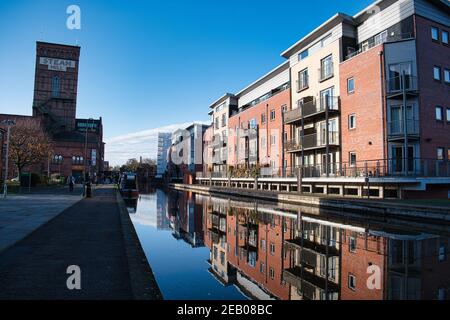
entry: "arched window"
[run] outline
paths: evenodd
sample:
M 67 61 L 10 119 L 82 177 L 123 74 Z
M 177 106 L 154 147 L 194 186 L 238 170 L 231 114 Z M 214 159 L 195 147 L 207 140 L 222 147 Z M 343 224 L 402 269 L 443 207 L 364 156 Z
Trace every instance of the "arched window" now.
M 60 93 L 60 78 L 58 76 L 54 76 L 52 80 L 52 97 L 59 97 Z

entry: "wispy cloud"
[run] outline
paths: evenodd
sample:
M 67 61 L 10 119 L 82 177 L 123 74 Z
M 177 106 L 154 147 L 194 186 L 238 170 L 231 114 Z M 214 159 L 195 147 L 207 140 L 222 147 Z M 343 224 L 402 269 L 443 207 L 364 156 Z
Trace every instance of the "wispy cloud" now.
M 109 161 L 112 166 L 124 164 L 128 159 L 135 158 L 139 159 L 139 157 L 156 159 L 158 134 L 160 132 L 172 132 L 179 129 L 188 127 L 193 122 L 188 122 L 186 123 L 174 124 L 157 128 L 150 129 L 123 135 L 106 140 L 105 160 Z M 196 121 L 196 123 L 206 123 L 201 121 Z

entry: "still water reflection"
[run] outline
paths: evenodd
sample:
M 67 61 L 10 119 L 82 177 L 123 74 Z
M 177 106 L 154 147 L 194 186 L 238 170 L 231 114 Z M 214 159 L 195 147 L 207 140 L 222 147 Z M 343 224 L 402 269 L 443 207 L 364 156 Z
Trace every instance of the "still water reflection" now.
M 450 230 L 447 226 L 389 220 L 382 217 L 370 219 L 357 213 L 343 213 L 320 210 L 316 208 L 274 204 L 241 199 L 227 199 L 184 192 L 157 190 L 153 193 L 141 195 L 137 200 L 127 203 L 131 217 L 142 245 L 165 299 L 280 299 L 287 300 L 310 299 L 448 299 L 450 291 L 450 264 L 448 256 Z

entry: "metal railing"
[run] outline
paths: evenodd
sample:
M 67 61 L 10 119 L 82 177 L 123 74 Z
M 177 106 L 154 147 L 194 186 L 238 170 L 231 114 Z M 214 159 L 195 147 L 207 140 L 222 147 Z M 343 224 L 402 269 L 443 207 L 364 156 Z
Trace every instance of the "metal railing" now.
M 282 167 L 261 167 L 253 166 L 230 168 L 228 170 L 220 172 L 209 172 L 197 173 L 197 177 L 208 178 L 248 178 L 265 177 L 282 178 L 297 177 L 300 175 L 304 178 L 318 178 L 323 177 L 338 178 L 347 177 L 345 178 L 379 177 L 421 177 L 425 178 L 436 177 L 443 177 L 450 178 L 450 160 L 429 159 L 417 158 L 391 158 L 385 159 L 351 162 L 335 162 L 310 165 Z
M 356 51 L 353 52 L 349 54 L 345 57 L 345 61 L 368 50 L 383 43 L 387 43 L 392 42 L 408 39 L 410 39 L 414 38 L 414 34 L 412 33 L 403 33 L 392 36 L 390 35 L 387 37 L 381 37 L 375 38 Z
M 386 80 L 386 92 L 389 94 L 400 93 L 405 89 L 407 92 L 416 91 L 418 90 L 418 80 L 416 76 L 409 75 L 405 75 L 405 79 L 403 82 L 403 78 L 402 76 L 392 77 Z
M 303 117 L 303 118 L 326 111 L 326 109 L 330 110 L 335 111 L 339 110 L 339 96 L 324 96 L 319 99 L 319 103 L 317 103 L 316 99 L 313 99 L 300 105 L 298 108 L 285 112 L 284 117 L 285 123 L 287 123 L 299 120 Z
M 326 133 L 320 134 L 315 133 L 311 134 L 305 135 L 303 137 L 296 139 L 287 140 L 285 143 L 285 149 L 288 151 L 294 151 L 314 148 L 325 147 L 326 145 Z M 329 131 L 328 140 L 328 145 L 339 145 L 339 131 Z
M 392 121 L 388 122 L 388 134 L 392 136 L 404 135 L 405 126 L 406 124 L 406 133 L 409 135 L 418 135 L 419 133 L 419 127 L 420 125 L 419 120 L 412 119 L 404 121 L 402 120 Z

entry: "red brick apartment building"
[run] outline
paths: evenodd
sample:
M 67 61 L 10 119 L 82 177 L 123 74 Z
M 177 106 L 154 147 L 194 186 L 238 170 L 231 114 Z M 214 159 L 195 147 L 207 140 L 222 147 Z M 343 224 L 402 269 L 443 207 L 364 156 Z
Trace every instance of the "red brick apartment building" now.
M 42 164 L 26 169 L 41 174 L 67 177 L 73 175 L 78 181 L 82 180 L 83 173 L 88 173 L 92 176 L 101 174 L 103 170 L 104 149 L 102 119 L 76 119 L 76 110 L 80 47 L 74 46 L 41 42 L 37 42 L 34 94 L 32 116 L 0 114 L 0 121 L 6 119 L 15 120 L 19 126 L 22 121 L 37 122 L 50 138 L 53 153 L 50 158 L 45 160 Z M 15 177 L 17 170 L 11 163 L 9 178 Z
M 450 100 L 450 51 L 448 40 L 450 18 L 448 13 L 425 1 L 413 2 L 403 1 L 402 11 L 411 10 L 411 15 L 391 22 L 391 26 L 384 26 L 379 33 L 358 44 L 359 49 L 340 64 L 341 107 L 342 147 L 342 163 L 348 166 L 363 167 L 368 162 L 369 170 L 397 174 L 425 174 L 447 172 L 448 167 L 435 161 L 450 160 L 450 109 L 448 105 Z M 430 185 L 427 190 L 446 198 L 448 185 L 441 188 L 437 185 Z M 385 11 L 392 11 L 399 6 L 395 3 L 381 10 L 380 15 Z M 410 191 L 407 196 L 418 197 L 420 193 Z M 362 16 L 355 16 L 356 22 Z
M 356 197 L 368 196 L 382 198 L 410 198 L 415 197 L 450 198 L 450 48 L 449 43 L 450 21 L 450 5 L 448 1 L 432 0 L 379 0 L 354 16 L 338 13 L 310 32 L 281 54 L 287 61 L 236 95 L 238 109 L 229 118 L 228 152 L 227 167 L 234 169 L 241 164 L 259 167 L 252 176 L 264 177 L 264 182 L 256 184 L 236 179 L 242 176 L 249 177 L 249 173 L 229 170 L 231 186 Z M 268 131 L 280 128 L 282 133 L 273 138 Z M 263 166 L 282 166 L 281 170 L 268 170 Z M 297 190 L 296 176 L 302 179 L 301 190 Z M 281 108 L 286 110 L 281 116 L 283 123 L 279 123 Z M 216 180 L 215 185 L 223 185 L 224 181 Z M 286 85 L 277 82 L 286 78 Z
M 247 168 L 258 166 L 265 167 L 272 174 L 281 175 L 280 167 L 290 167 L 290 159 L 284 157 L 284 143 L 290 136 L 283 124 L 284 112 L 290 109 L 289 65 L 285 62 L 235 95 L 238 97 L 238 109 L 231 116 L 229 120 L 229 129 L 230 133 L 228 139 L 229 146 L 228 165 L 234 169 Z

